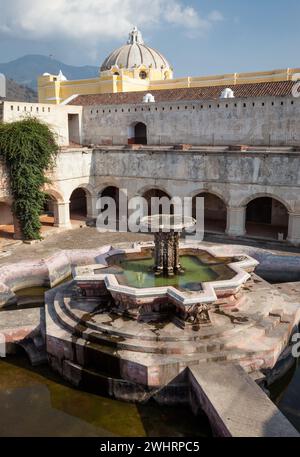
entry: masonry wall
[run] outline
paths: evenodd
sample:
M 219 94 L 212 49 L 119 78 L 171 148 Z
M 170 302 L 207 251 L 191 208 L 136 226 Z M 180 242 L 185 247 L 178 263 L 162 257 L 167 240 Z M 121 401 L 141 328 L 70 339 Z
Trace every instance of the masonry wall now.
M 256 97 L 250 98 L 223 99 L 201 102 L 182 102 L 156 103 L 132 105 L 117 105 L 87 106 L 83 108 L 83 144 L 109 144 L 118 145 L 127 144 L 130 130 L 135 123 L 144 122 L 147 126 L 148 145 L 160 145 L 188 143 L 194 145 L 217 145 L 240 144 L 272 146 L 296 145 L 300 144 L 300 131 L 299 127 L 300 111 L 300 98 L 286 97 Z
M 188 151 L 177 151 L 170 147 L 149 147 L 145 149 L 135 150 L 117 147 L 103 147 L 94 149 L 82 148 L 64 150 L 57 156 L 57 164 L 50 177 L 52 181 L 45 190 L 52 196 L 57 204 L 57 224 L 61 227 L 67 227 L 69 223 L 69 208 L 70 196 L 75 189 L 82 188 L 86 193 L 88 217 L 96 218 L 98 214 L 97 205 L 97 195 L 108 186 L 115 186 L 120 189 L 126 189 L 129 198 L 140 195 L 151 189 L 161 189 L 171 196 L 192 197 L 203 192 L 213 194 L 222 200 L 227 210 L 227 233 L 236 236 L 243 235 L 245 227 L 245 213 L 247 204 L 253 199 L 264 196 L 269 196 L 284 204 L 285 210 L 275 203 L 273 224 L 286 222 L 282 218 L 289 216 L 289 241 L 300 245 L 300 153 L 287 148 L 280 148 L 273 150 L 255 148 L 251 151 L 243 152 L 233 152 L 221 147 L 195 149 Z M 9 202 L 9 190 L 6 172 L 3 166 L 0 166 L 0 201 Z M 212 202 L 209 197 L 207 201 L 209 207 Z
M 252 194 L 271 194 L 282 199 L 292 208 L 298 202 L 300 209 L 300 153 L 288 151 L 283 149 L 276 152 L 270 152 L 257 150 L 249 152 L 231 152 L 222 148 L 209 148 L 204 150 L 184 151 L 177 151 L 173 149 L 156 148 L 142 149 L 136 151 L 112 149 L 103 149 L 94 150 L 91 166 L 96 181 L 114 182 L 125 187 L 135 188 L 138 192 L 148 187 L 160 187 L 172 196 L 179 195 L 189 195 L 202 190 L 209 190 L 218 195 L 227 203 L 240 204 Z
M 81 134 L 81 119 L 82 107 L 67 105 L 65 106 L 61 105 L 57 106 L 49 104 L 28 103 L 22 102 L 14 102 L 4 101 L 0 106 L 0 115 L 4 123 L 5 122 L 11 122 L 26 118 L 27 116 L 34 117 L 48 124 L 53 130 L 57 136 L 57 141 L 60 146 L 65 146 L 69 145 L 69 135 L 68 114 L 78 114 L 79 123 L 78 128 L 78 137 L 80 140 Z M 72 131 L 73 136 L 76 134 Z

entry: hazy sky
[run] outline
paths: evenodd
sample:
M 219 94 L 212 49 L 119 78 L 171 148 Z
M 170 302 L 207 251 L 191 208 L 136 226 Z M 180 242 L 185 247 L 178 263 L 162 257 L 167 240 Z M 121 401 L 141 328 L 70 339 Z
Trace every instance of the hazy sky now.
M 0 0 L 0 62 L 5 62 L 27 54 L 37 54 L 52 55 L 63 62 L 78 65 L 90 64 L 99 65 L 110 51 L 126 42 L 129 31 L 134 24 L 142 30 L 146 43 L 160 50 L 173 65 L 177 76 L 209 74 L 239 71 L 250 71 L 290 67 L 300 67 L 300 56 L 299 52 L 300 36 L 299 18 L 300 14 L 300 0 L 111 0 Z

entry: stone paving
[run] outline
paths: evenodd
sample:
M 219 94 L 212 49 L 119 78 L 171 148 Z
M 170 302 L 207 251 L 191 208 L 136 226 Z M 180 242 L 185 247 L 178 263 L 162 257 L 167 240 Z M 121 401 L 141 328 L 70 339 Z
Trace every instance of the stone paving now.
M 90 249 L 109 244 L 114 244 L 124 242 L 144 241 L 153 240 L 153 235 L 137 233 L 99 233 L 95 228 L 86 226 L 87 227 L 74 228 L 69 230 L 57 231 L 50 231 L 44 240 L 35 242 L 32 244 L 26 244 L 19 241 L 5 246 L 0 245 L 0 264 L 13 263 L 31 259 L 38 259 L 50 256 L 56 252 L 67 249 Z M 205 246 L 220 244 L 241 244 L 241 250 L 243 250 L 242 244 L 246 247 L 251 247 L 251 251 L 256 248 L 261 249 L 261 243 L 257 243 L 250 241 L 241 243 L 239 239 L 231 240 L 219 235 L 217 239 L 212 236 L 206 236 L 204 243 Z M 289 255 L 300 256 L 299 250 L 295 248 L 282 245 L 282 247 L 278 246 L 272 248 L 272 253 L 284 256 Z M 264 242 L 264 247 L 268 250 L 268 244 Z
M 31 259 L 38 259 L 49 256 L 61 250 L 70 249 L 92 249 L 104 245 L 122 242 L 145 241 L 152 240 L 154 236 L 145 234 L 133 233 L 99 233 L 95 228 L 89 227 L 83 227 L 69 230 L 47 236 L 44 240 L 35 242 L 32 244 L 19 243 L 7 246 L 0 251 L 0 264 L 14 263 Z

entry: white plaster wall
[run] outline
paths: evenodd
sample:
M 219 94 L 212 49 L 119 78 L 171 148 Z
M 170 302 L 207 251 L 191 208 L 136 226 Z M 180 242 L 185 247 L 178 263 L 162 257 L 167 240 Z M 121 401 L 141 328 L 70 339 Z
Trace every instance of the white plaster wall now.
M 3 103 L 2 122 L 13 122 L 25 118 L 29 116 L 34 117 L 48 124 L 56 134 L 58 143 L 61 146 L 65 146 L 69 145 L 69 137 L 68 114 L 79 114 L 79 133 L 81 137 L 82 107 L 67 105 L 66 106 L 49 104 L 14 102 L 5 101 Z
M 226 145 L 230 144 L 271 145 L 279 146 L 300 144 L 300 130 L 299 126 L 300 112 L 300 100 L 292 97 L 257 97 L 251 98 L 222 99 L 202 102 L 196 101 L 161 103 L 131 105 L 117 105 L 87 106 L 83 108 L 83 144 L 127 144 L 130 126 L 136 122 L 143 122 L 147 125 L 148 135 L 148 144 L 157 145 L 186 143 L 196 145 Z

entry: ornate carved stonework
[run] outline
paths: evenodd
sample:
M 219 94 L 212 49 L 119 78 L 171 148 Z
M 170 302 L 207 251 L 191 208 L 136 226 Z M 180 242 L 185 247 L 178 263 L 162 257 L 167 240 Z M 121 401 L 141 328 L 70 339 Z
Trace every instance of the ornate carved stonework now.
M 158 232 L 154 234 L 155 242 L 155 252 L 154 256 L 155 260 L 155 271 L 157 275 L 164 274 L 170 276 L 183 271 L 180 264 L 179 253 L 179 233 L 172 231 L 170 232 Z
M 191 324 L 208 324 L 212 321 L 210 321 L 209 312 L 209 306 L 205 304 L 195 304 L 197 305 L 193 305 L 186 310 L 187 312 L 187 316 L 186 321 Z

